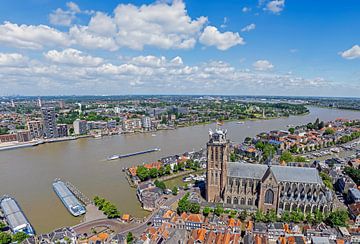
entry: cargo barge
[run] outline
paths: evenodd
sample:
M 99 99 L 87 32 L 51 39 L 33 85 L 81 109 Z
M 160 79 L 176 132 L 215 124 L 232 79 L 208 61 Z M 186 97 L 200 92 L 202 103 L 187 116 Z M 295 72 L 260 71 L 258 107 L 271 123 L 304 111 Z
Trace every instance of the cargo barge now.
M 128 157 L 144 154 L 153 152 L 158 151 L 160 151 L 160 148 L 153 148 L 155 149 L 151 149 L 137 152 L 127 154 L 119 155 L 113 155 L 108 157 L 107 160 L 114 160 Z
M 18 204 L 15 199 L 7 196 L 3 196 L 0 200 L 0 207 L 7 222 L 10 228 L 13 233 L 22 232 L 26 233 L 28 235 L 32 236 L 36 233 L 35 232 L 31 225 Z
M 81 204 L 77 198 L 75 196 L 69 189 L 63 181 L 59 180 L 55 180 L 52 185 L 55 192 L 58 196 L 64 205 L 72 215 L 76 217 L 86 213 L 86 210 L 83 204 Z

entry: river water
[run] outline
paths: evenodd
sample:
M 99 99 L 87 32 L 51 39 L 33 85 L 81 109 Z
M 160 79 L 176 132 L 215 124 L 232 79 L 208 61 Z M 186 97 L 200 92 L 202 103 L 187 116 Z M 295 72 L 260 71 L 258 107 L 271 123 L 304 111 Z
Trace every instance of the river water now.
M 182 128 L 166 131 L 158 131 L 155 136 L 148 134 L 123 135 L 107 137 L 100 139 L 89 138 L 63 142 L 39 145 L 35 147 L 0 152 L 0 195 L 7 194 L 15 197 L 24 211 L 26 215 L 38 233 L 48 232 L 58 227 L 74 225 L 80 222 L 81 218 L 72 217 L 52 190 L 52 181 L 56 178 L 61 178 L 70 181 L 86 195 L 92 198 L 96 195 L 102 196 L 116 204 L 122 213 L 129 213 L 139 217 L 146 216 L 146 212 L 142 210 L 135 194 L 135 190 L 129 187 L 121 168 L 141 163 L 154 161 L 164 156 L 172 155 L 188 151 L 197 150 L 205 146 L 207 141 L 209 128 L 215 129 L 215 124 Z M 287 125 L 299 125 L 315 121 L 316 117 L 326 121 L 337 118 L 360 119 L 360 112 L 310 107 L 310 114 L 269 120 L 247 121 L 243 124 L 232 122 L 224 123 L 223 128 L 228 129 L 228 137 L 235 142 L 239 142 L 248 136 L 253 136 L 260 132 L 275 129 L 287 129 Z M 128 153 L 156 147 L 160 147 L 162 151 L 129 158 L 111 161 L 104 160 L 110 155 Z

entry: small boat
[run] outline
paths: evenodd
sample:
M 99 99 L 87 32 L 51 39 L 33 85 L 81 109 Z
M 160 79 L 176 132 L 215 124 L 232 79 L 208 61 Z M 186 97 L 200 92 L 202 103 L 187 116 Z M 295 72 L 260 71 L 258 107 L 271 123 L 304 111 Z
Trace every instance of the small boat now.
M 151 134 L 151 136 L 155 137 L 157 135 L 155 134 Z
M 106 159 L 109 160 L 115 160 L 120 158 L 120 156 L 118 155 L 114 155 L 110 156 Z
M 235 123 L 239 124 L 244 124 L 244 122 L 242 121 L 240 121 Z
M 101 134 L 98 134 L 94 135 L 95 140 L 96 139 L 98 139 L 102 138 L 102 135 Z

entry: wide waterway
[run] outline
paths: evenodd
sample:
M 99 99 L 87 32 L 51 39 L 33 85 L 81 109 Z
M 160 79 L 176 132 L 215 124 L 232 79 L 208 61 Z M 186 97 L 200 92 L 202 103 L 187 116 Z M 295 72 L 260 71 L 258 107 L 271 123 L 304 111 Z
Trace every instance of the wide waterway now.
M 116 204 L 120 211 L 141 217 L 148 214 L 141 209 L 133 188 L 130 188 L 122 172 L 122 168 L 148 161 L 154 161 L 164 156 L 172 155 L 186 151 L 198 150 L 206 145 L 209 128 L 215 129 L 215 124 L 182 128 L 168 131 L 158 131 L 155 136 L 148 134 L 123 135 L 107 137 L 100 139 L 89 138 L 41 145 L 36 147 L 27 148 L 0 152 L 0 195 L 8 194 L 16 198 L 38 234 L 47 232 L 59 227 L 74 225 L 80 222 L 82 218 L 74 218 L 67 211 L 52 189 L 52 181 L 58 177 L 68 180 L 78 187 L 81 191 L 91 198 L 96 195 L 103 196 Z M 228 136 L 232 141 L 239 142 L 248 136 L 253 136 L 260 132 L 275 129 L 287 129 L 287 125 L 299 125 L 314 121 L 318 117 L 322 120 L 327 121 L 337 118 L 360 119 L 360 112 L 310 107 L 310 114 L 269 120 L 247 121 L 243 124 L 232 122 L 224 123 L 223 128 L 228 129 Z M 148 149 L 160 147 L 162 151 L 113 161 L 105 161 L 106 157 L 113 154 L 123 154 Z

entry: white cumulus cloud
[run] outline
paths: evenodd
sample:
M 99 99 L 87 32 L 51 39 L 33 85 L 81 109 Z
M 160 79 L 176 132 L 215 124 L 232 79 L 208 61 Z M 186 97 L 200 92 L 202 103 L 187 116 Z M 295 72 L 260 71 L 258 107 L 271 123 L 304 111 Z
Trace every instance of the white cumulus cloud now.
M 248 32 L 255 29 L 256 27 L 257 26 L 253 23 L 250 24 L 241 29 L 241 32 Z
M 207 46 L 214 46 L 220 50 L 226 50 L 236 45 L 244 45 L 245 43 L 243 39 L 239 34 L 240 33 L 229 32 L 229 31 L 221 33 L 216 27 L 212 26 L 207 26 L 204 30 L 199 39 L 200 43 L 201 43 Z
M 353 47 L 349 49 L 342 52 L 340 52 L 341 57 L 345 58 L 346 59 L 353 59 L 360 58 L 360 46 L 358 45 L 354 45 Z
M 46 46 L 70 46 L 71 42 L 68 37 L 68 35 L 53 28 L 51 28 L 45 25 L 19 25 L 9 22 L 5 21 L 0 27 L 0 43 L 1 43 L 18 48 L 35 49 L 41 49 Z
M 261 71 L 265 71 L 270 70 L 274 68 L 274 65 L 270 62 L 267 60 L 257 60 L 257 61 L 253 63 L 253 66 L 256 70 Z
M 22 66 L 28 63 L 28 57 L 21 55 L 23 54 L 15 53 L 0 53 L 0 66 Z
M 182 1 L 177 0 L 169 4 L 162 2 L 158 2 L 148 5 L 143 5 L 139 7 L 131 4 L 120 4 L 114 11 L 115 15 L 114 20 L 119 30 L 116 34 L 116 38 L 118 45 L 141 50 L 145 45 L 153 46 L 165 49 L 188 49 L 194 47 L 198 35 L 207 21 L 206 17 L 202 16 L 196 19 L 192 19 L 187 13 L 185 5 Z
M 55 25 L 66 26 L 70 26 L 75 18 L 76 18 L 76 14 L 81 13 L 81 11 L 79 7 L 76 3 L 72 2 L 67 2 L 66 5 L 68 9 L 64 10 L 60 8 L 58 8 L 51 13 L 49 15 L 49 20 L 51 24 Z
M 85 54 L 80 51 L 75 49 L 70 48 L 62 51 L 52 50 L 51 50 L 44 54 L 45 58 L 55 63 L 74 65 L 89 66 L 97 66 L 103 63 L 103 59 L 99 57 L 95 57 L 88 55 Z
M 251 10 L 251 8 L 250 7 L 246 7 L 246 6 L 242 8 L 242 12 L 247 13 L 245 12 L 250 12 Z
M 285 4 L 285 0 L 273 0 L 269 2 L 268 2 L 266 6 L 266 10 L 271 11 L 271 12 L 277 14 L 284 10 Z

